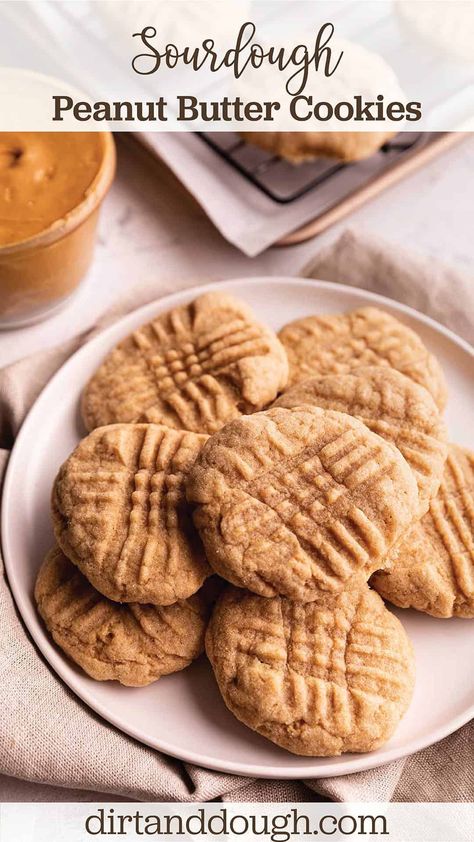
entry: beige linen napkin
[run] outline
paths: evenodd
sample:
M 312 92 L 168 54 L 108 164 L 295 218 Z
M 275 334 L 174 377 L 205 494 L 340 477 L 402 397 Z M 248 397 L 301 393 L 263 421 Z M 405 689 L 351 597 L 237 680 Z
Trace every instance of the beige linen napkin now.
M 474 731 L 472 723 L 440 743 L 412 757 L 372 771 L 331 779 L 307 780 L 303 782 L 263 781 L 216 773 L 174 760 L 133 741 L 98 717 L 66 688 L 41 657 L 22 625 L 12 599 L 2 567 L 0 571 L 0 615 L 2 619 L 0 659 L 0 774 L 75 789 L 98 791 L 146 801 L 203 801 L 220 797 L 230 801 L 307 801 L 324 797 L 340 801 L 429 800 L 474 800 Z M 473 286 L 461 274 L 403 253 L 400 249 L 348 232 L 336 244 L 317 255 L 305 274 L 374 289 L 404 300 L 438 317 L 467 338 L 473 337 Z M 76 337 L 66 345 L 22 361 L 0 371 L 0 475 L 6 464 L 8 453 L 27 410 L 54 371 L 88 336 Z M 170 290 L 151 286 L 137 290 L 108 316 L 107 321 Z

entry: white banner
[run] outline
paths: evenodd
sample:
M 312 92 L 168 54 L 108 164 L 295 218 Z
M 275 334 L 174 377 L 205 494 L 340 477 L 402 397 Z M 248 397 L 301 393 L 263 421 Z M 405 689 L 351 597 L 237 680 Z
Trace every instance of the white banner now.
M 3 0 L 0 5 L 0 130 L 98 130 L 107 124 L 115 130 L 152 131 L 426 131 L 471 130 L 474 126 L 474 3 L 459 0 L 238 0 Z
M 114 803 L 107 804 L 79 803 L 9 803 L 0 805 L 0 842 L 82 842 L 86 840 L 163 838 L 200 842 L 214 838 L 234 842 L 244 839 L 248 842 L 292 842 L 296 839 L 306 842 L 317 837 L 338 842 L 349 839 L 376 842 L 387 838 L 392 842 L 471 842 L 474 837 L 474 805 L 466 803 L 451 804 L 317 803 L 246 803 L 224 804 Z

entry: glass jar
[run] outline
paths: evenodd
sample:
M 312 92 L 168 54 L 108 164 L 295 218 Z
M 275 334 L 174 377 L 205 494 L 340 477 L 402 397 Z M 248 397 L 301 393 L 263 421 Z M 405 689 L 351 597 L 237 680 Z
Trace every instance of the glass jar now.
M 94 144 L 99 140 L 99 152 L 96 170 L 88 184 L 74 183 L 74 157 L 71 153 L 71 142 L 78 162 L 78 176 L 84 177 L 80 154 L 81 147 L 86 151 L 91 142 L 86 133 L 46 133 L 19 133 L 0 136 L 4 154 L 9 154 L 11 159 L 7 167 L 0 171 L 0 190 L 4 191 L 4 206 L 9 214 L 0 223 L 4 223 L 2 245 L 0 236 L 0 328 L 8 329 L 29 324 L 47 317 L 60 308 L 76 289 L 90 265 L 94 247 L 100 206 L 111 184 L 115 171 L 115 148 L 112 136 L 109 132 L 94 133 Z M 16 174 L 12 168 L 21 164 L 15 162 L 15 156 L 31 156 L 46 149 L 50 152 L 45 162 L 34 159 L 21 174 L 21 190 L 16 189 Z M 32 200 L 23 197 L 15 219 L 15 205 L 8 204 L 8 197 L 27 191 L 29 177 L 31 181 Z M 31 233 L 30 228 L 41 227 L 41 213 L 45 214 L 45 228 Z M 68 161 L 61 160 L 61 147 L 68 148 Z M 74 205 L 63 212 L 62 205 L 67 206 L 68 201 Z M 18 229 L 18 241 L 15 241 L 15 225 Z M 59 218 L 50 219 L 59 210 Z M 42 180 L 39 194 L 37 183 Z M 39 198 L 35 205 L 35 194 Z

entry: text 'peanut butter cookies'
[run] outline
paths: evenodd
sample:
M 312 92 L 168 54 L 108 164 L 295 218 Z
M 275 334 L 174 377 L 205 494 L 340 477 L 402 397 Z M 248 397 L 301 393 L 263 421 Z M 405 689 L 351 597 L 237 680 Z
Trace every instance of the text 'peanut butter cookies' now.
M 364 307 L 345 314 L 306 317 L 288 324 L 278 334 L 286 350 L 290 365 L 289 383 L 292 385 L 311 376 L 333 374 L 344 374 L 360 366 L 390 366 L 426 388 L 430 392 L 439 408 L 443 409 L 446 403 L 446 387 L 443 373 L 437 360 L 427 349 L 417 334 L 388 313 L 373 307 Z
M 303 602 L 319 599 L 325 593 L 339 592 L 356 572 L 368 575 L 380 566 L 389 549 L 411 523 L 418 501 L 417 485 L 409 466 L 396 448 L 368 430 L 366 425 L 344 414 L 307 406 L 293 409 L 276 408 L 231 422 L 205 444 L 188 476 L 187 499 L 196 506 L 194 521 L 203 540 L 209 563 L 224 579 L 268 598 L 278 594 Z
M 273 332 L 257 322 L 249 306 L 227 294 L 217 292 L 204 294 L 188 305 L 171 310 L 135 331 L 108 355 L 84 391 L 82 403 L 83 418 L 88 429 L 118 422 L 147 422 L 160 423 L 173 428 L 209 433 L 214 432 L 231 419 L 260 409 L 272 401 L 286 384 L 288 375 L 288 362 L 282 346 Z
M 376 366 L 359 368 L 348 374 L 310 378 L 292 387 L 275 402 L 273 406 L 292 407 L 308 404 L 346 413 L 361 420 L 368 428 L 396 446 L 409 464 L 417 481 L 419 496 L 419 507 L 417 513 L 420 518 L 427 510 L 430 501 L 436 494 L 440 485 L 447 453 L 447 432 L 433 399 L 426 390 L 394 369 Z
M 120 424 L 97 429 L 84 439 L 60 469 L 54 485 L 52 503 L 53 525 L 57 541 L 65 553 L 101 593 L 113 600 L 166 605 L 187 597 L 196 592 L 210 572 L 201 542 L 192 522 L 185 497 L 184 480 L 207 436 L 151 424 L 130 425 Z
M 187 600 L 163 607 L 134 604 L 120 605 L 102 596 L 64 555 L 58 547 L 48 554 L 38 574 L 35 590 L 35 597 L 39 612 L 57 645 L 89 675 L 98 680 L 116 680 L 127 686 L 144 686 L 167 674 L 184 669 L 203 652 L 205 630 L 210 609 L 205 598 L 199 593 Z
M 314 603 L 297 603 L 278 597 L 267 599 L 233 588 L 226 589 L 217 602 L 206 635 L 206 649 L 225 703 L 240 721 L 277 744 L 296 754 L 311 756 L 331 756 L 343 753 L 372 751 L 389 739 L 410 703 L 414 682 L 414 659 L 411 645 L 400 622 L 385 607 L 381 599 L 362 582 L 332 598 L 332 603 L 322 607 Z
M 437 617 L 456 617 L 474 618 L 474 453 L 455 445 L 450 445 L 442 483 L 437 496 L 431 503 L 429 511 L 393 549 L 387 558 L 388 572 L 378 572 L 372 579 L 373 586 L 384 598 L 401 607 L 411 607 Z

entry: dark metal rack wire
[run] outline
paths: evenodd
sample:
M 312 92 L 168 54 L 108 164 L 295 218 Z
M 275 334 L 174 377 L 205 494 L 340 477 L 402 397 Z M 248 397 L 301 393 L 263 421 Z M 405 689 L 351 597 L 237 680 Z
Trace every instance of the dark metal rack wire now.
M 360 169 L 363 181 L 368 182 L 396 164 L 399 160 L 423 143 L 423 133 L 399 133 L 390 140 L 369 160 L 345 164 L 329 158 L 319 158 L 312 162 L 304 163 L 296 166 L 276 156 L 248 143 L 234 133 L 198 133 L 199 137 L 230 165 L 267 197 L 280 204 L 288 204 L 301 198 L 311 191 L 349 170 L 353 176 L 355 167 Z

